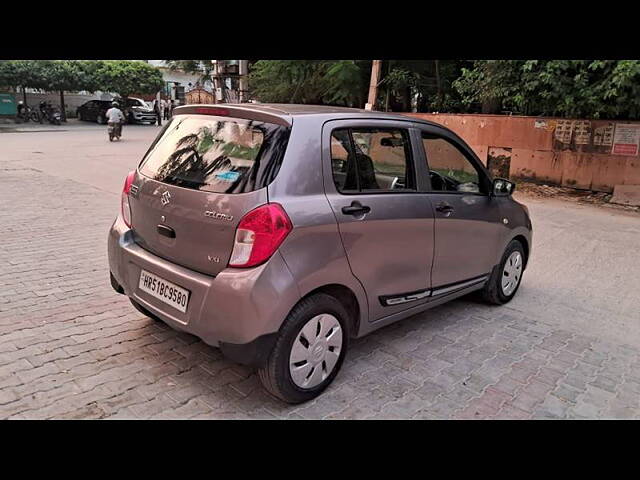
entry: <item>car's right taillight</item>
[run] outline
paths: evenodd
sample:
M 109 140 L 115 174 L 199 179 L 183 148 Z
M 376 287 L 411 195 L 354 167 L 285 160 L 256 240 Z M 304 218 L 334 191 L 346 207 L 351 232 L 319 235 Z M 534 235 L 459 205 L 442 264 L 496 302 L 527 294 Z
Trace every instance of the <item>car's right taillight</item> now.
M 121 197 L 121 209 L 122 217 L 124 221 L 130 229 L 132 225 L 131 220 L 131 212 L 129 200 L 129 195 L 134 179 L 135 175 L 135 171 L 131 171 L 126 177 Z
M 229 263 L 229 267 L 242 268 L 247 268 L 259 265 L 268 260 L 276 251 L 293 228 L 290 220 L 281 205 L 274 203 L 269 203 L 250 211 L 241 219 L 236 230 L 234 246 Z

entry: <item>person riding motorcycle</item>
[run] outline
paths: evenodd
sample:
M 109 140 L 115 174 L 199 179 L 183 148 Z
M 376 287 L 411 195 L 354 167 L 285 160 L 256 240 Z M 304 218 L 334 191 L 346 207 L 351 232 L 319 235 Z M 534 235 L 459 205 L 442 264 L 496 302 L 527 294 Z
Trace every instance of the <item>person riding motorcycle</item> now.
M 113 100 L 112 107 L 106 113 L 107 122 L 108 126 L 114 127 L 116 132 L 116 136 L 120 137 L 122 132 L 122 125 L 125 119 L 123 112 L 119 108 L 119 103 Z

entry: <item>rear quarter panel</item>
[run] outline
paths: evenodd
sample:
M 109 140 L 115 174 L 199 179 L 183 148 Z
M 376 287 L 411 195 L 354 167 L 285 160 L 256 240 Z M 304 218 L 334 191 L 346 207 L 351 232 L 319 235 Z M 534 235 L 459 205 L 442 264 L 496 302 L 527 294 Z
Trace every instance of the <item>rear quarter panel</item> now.
M 333 284 L 343 285 L 354 293 L 360 308 L 359 325 L 367 324 L 368 312 L 365 290 L 351 272 L 337 226 L 336 219 L 325 195 L 322 170 L 321 142 L 322 118 L 297 116 L 294 121 L 286 153 L 280 171 L 268 189 L 269 202 L 281 203 L 292 222 L 294 229 L 279 249 L 297 284 L 302 297 L 321 287 Z

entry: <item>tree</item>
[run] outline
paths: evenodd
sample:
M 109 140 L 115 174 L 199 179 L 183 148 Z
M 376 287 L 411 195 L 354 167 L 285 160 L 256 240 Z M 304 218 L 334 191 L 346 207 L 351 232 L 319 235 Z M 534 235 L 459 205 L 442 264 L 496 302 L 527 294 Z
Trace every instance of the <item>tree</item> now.
M 23 95 L 23 100 L 25 104 L 27 103 L 26 94 L 26 88 L 45 89 L 47 86 L 46 79 L 43 73 L 43 66 L 44 62 L 40 61 L 26 60 L 11 60 L 9 61 L 3 61 L 0 65 L 0 85 L 11 87 L 16 89 L 21 88 Z
M 52 90 L 59 91 L 61 112 L 62 121 L 66 121 L 66 114 L 64 96 L 64 91 L 69 91 L 86 90 L 92 92 L 100 88 L 100 82 L 96 75 L 99 64 L 89 61 L 62 60 L 58 61 L 48 62 L 43 65 L 42 72 L 46 77 L 47 90 Z
M 150 94 L 155 93 L 161 90 L 164 84 L 163 78 L 160 70 L 153 66 L 141 61 L 119 60 L 112 61 L 103 61 L 98 67 L 95 72 L 97 83 L 100 87 L 100 90 L 115 92 L 125 99 L 129 96 L 136 93 L 145 94 Z
M 65 121 L 64 96 L 64 91 L 85 90 L 93 92 L 100 89 L 100 82 L 96 71 L 101 66 L 101 61 L 74 61 L 70 60 L 54 61 L 49 60 L 39 61 L 16 60 L 0 62 L 0 84 L 16 88 L 22 88 L 24 101 L 26 104 L 26 88 L 34 88 L 49 91 L 60 91 L 61 116 Z
M 546 115 L 589 118 L 640 118 L 640 61 L 634 60 L 615 61 L 611 60 L 490 60 L 474 62 L 472 68 L 464 69 L 461 76 L 455 83 L 455 87 L 462 96 L 462 101 L 468 106 L 481 102 L 488 113 L 496 113 L 507 108 L 526 115 Z
M 415 104 L 416 111 L 460 111 L 461 102 L 459 93 L 452 87 L 452 83 L 460 76 L 462 70 L 469 62 L 454 60 L 385 60 L 383 66 L 383 73 L 380 103 L 385 110 L 402 111 L 410 111 Z
M 350 106 L 362 106 L 366 97 L 366 90 L 370 71 L 371 61 L 349 60 L 330 61 L 324 60 L 258 60 L 253 65 L 249 75 L 249 87 L 252 95 L 263 102 L 286 103 L 327 104 Z

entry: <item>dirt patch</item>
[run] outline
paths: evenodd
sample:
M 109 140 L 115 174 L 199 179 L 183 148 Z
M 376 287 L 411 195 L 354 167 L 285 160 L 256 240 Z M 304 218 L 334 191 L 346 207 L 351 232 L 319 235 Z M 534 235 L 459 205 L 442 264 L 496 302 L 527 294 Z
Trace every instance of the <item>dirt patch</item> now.
M 515 192 L 527 197 L 540 198 L 552 198 L 579 203 L 586 203 L 607 208 L 611 208 L 623 210 L 640 212 L 640 207 L 628 206 L 609 203 L 613 194 L 602 192 L 595 192 L 588 190 L 583 190 L 567 187 L 554 186 L 550 185 L 519 181 Z

